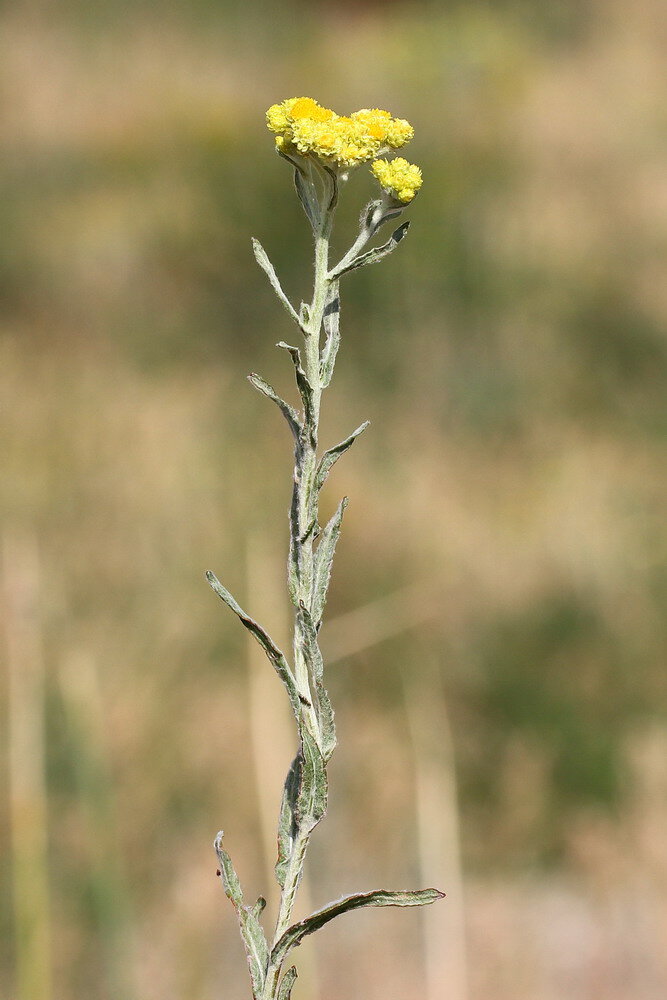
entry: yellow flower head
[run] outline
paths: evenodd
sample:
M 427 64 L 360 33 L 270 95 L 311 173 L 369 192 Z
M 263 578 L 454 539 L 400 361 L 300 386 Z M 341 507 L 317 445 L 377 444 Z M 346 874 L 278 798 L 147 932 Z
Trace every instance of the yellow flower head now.
M 339 115 L 310 98 L 289 98 L 267 110 L 267 124 L 269 129 L 277 134 L 276 145 L 280 151 L 295 151 L 304 156 L 313 156 L 334 167 L 346 169 L 372 159 L 384 151 L 402 146 L 412 138 L 413 130 L 407 121 L 392 118 L 389 112 L 378 109 L 362 109 L 348 117 Z
M 401 157 L 390 160 L 376 160 L 371 167 L 372 172 L 386 192 L 401 202 L 407 203 L 411 201 L 422 186 L 422 176 L 420 168 Z

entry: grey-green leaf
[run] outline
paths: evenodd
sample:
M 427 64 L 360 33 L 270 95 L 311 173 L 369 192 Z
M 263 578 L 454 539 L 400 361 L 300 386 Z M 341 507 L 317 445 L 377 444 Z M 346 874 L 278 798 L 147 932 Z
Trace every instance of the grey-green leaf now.
M 368 264 L 375 263 L 379 261 L 395 250 L 398 245 L 405 236 L 411 223 L 407 221 L 394 231 L 388 242 L 379 247 L 374 248 L 358 256 L 343 268 L 339 271 L 334 272 L 336 277 Z
M 315 682 L 323 680 L 323 658 L 318 644 L 316 627 L 310 611 L 302 602 L 297 613 L 297 618 L 299 625 L 298 631 L 303 639 L 302 647 L 310 678 Z
M 315 681 L 317 700 L 317 716 L 320 729 L 320 745 L 325 764 L 329 761 L 337 744 L 334 716 L 334 711 L 328 694 L 321 681 Z
M 322 351 L 320 367 L 320 378 L 323 389 L 329 385 L 332 377 L 340 341 L 340 307 L 339 284 L 338 280 L 334 279 L 328 285 L 323 314 L 323 324 L 326 340 Z
M 281 286 L 275 270 L 264 249 L 257 239 L 252 238 L 253 251 L 258 264 L 266 274 L 273 289 L 281 303 L 297 325 L 300 325 L 299 317 L 283 290 Z
M 315 555 L 313 581 L 313 592 L 311 598 L 311 615 L 315 628 L 318 628 L 322 617 L 329 584 L 335 548 L 340 532 L 343 515 L 348 503 L 348 497 L 343 497 L 336 511 L 324 529 L 318 544 Z
M 297 832 L 297 825 L 296 816 L 299 793 L 301 782 L 302 756 L 300 752 L 293 761 L 286 777 L 281 804 L 278 827 L 278 857 L 275 869 L 276 878 L 280 887 L 284 888 L 287 867 L 291 855 L 293 842 Z
M 276 944 L 271 954 L 271 961 L 275 964 L 282 961 L 289 950 L 300 943 L 305 936 L 312 933 L 340 914 L 359 908 L 369 906 L 411 906 L 428 905 L 444 897 L 444 893 L 436 889 L 424 889 L 426 890 L 406 891 L 378 890 L 350 895 L 328 905 L 288 928 Z
M 215 847 L 219 862 L 225 893 L 233 904 L 237 913 L 241 935 L 244 944 L 253 988 L 253 996 L 258 999 L 263 989 L 269 958 L 269 950 L 265 935 L 258 919 L 266 903 L 261 896 L 253 907 L 244 906 L 240 883 L 228 854 L 222 846 L 223 831 L 216 836 Z
M 223 887 L 226 895 L 235 907 L 241 906 L 243 902 L 242 892 L 239 880 L 234 868 L 230 857 L 222 845 L 223 835 L 223 831 L 219 831 L 214 842 L 214 846 L 218 857 Z
M 319 647 L 316 628 L 309 610 L 302 603 L 298 613 L 300 626 L 298 630 L 302 638 L 302 646 L 310 677 L 316 694 L 315 709 L 319 730 L 318 743 L 325 765 L 328 761 L 337 745 L 333 709 L 327 692 L 323 684 L 323 675 L 324 667 L 323 658 Z
M 393 219 L 399 216 L 406 206 L 404 204 L 400 205 L 396 205 L 387 209 L 384 213 L 380 212 L 376 213 L 372 221 L 370 228 L 370 236 L 375 235 L 382 226 Z M 382 207 L 382 202 L 378 202 L 378 206 Z
M 284 655 L 264 629 L 241 608 L 233 597 L 223 586 L 212 572 L 206 571 L 206 577 L 213 590 L 221 599 L 238 617 L 242 623 L 253 635 L 262 647 L 286 688 L 295 717 L 299 722 L 301 715 L 301 709 L 298 692 L 294 678 Z
M 297 971 L 295 966 L 291 966 L 284 974 L 281 981 L 278 993 L 278 1000 L 290 1000 L 292 988 L 297 976 Z
M 276 346 L 287 351 L 290 355 L 295 369 L 295 373 L 297 384 L 302 400 L 304 408 L 305 424 L 311 427 L 314 423 L 313 398 L 313 390 L 302 366 L 300 352 L 298 348 L 281 341 Z
M 315 230 L 318 224 L 319 212 L 319 205 L 317 197 L 317 193 L 313 183 L 301 169 L 295 166 L 294 179 L 295 190 L 310 223 L 312 228 Z
M 316 485 L 317 489 L 321 489 L 332 467 L 338 460 L 351 446 L 357 438 L 370 425 L 370 421 L 366 420 L 358 427 L 344 440 L 338 444 L 324 452 L 318 466 L 316 477 Z
M 288 423 L 295 439 L 298 439 L 301 429 L 298 415 L 296 411 L 293 407 L 280 397 L 270 384 L 255 373 L 251 373 L 248 377 L 248 381 L 259 391 L 273 401 L 280 409 Z
M 310 732 L 305 722 L 301 727 L 301 751 L 302 759 L 299 792 L 297 806 L 297 820 L 299 828 L 303 833 L 312 831 L 326 813 L 328 790 L 328 784 L 324 760 L 314 736 Z

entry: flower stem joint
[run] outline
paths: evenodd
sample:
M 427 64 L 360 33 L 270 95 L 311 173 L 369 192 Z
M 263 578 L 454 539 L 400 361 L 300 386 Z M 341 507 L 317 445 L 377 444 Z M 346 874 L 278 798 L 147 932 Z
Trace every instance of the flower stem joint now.
M 445 895 L 438 890 L 379 890 L 349 895 L 294 923 L 292 913 L 311 835 L 326 812 L 328 793 L 327 765 L 337 744 L 333 709 L 324 684 L 324 663 L 319 640 L 335 550 L 348 500 L 344 497 L 325 526 L 320 529 L 319 498 L 332 467 L 368 426 L 367 420 L 340 442 L 319 454 L 319 424 L 322 393 L 332 380 L 340 339 L 340 279 L 344 274 L 380 260 L 396 249 L 408 230 L 407 222 L 398 227 L 384 245 L 364 249 L 385 223 L 397 217 L 414 198 L 422 185 L 421 170 L 401 157 L 386 159 L 387 154 L 404 146 L 414 136 L 411 124 L 379 109 L 364 109 L 343 117 L 305 96 L 275 104 L 267 111 L 267 125 L 276 136 L 276 151 L 293 166 L 296 191 L 312 228 L 315 240 L 314 286 L 311 302 L 296 309 L 283 290 L 276 271 L 259 241 L 253 240 L 254 254 L 280 302 L 303 336 L 300 346 L 279 342 L 292 359 L 301 406 L 299 410 L 280 397 L 271 385 L 255 372 L 249 376 L 250 384 L 279 407 L 294 438 L 294 474 L 289 516 L 288 590 L 294 613 L 293 652 L 291 663 L 262 626 L 247 614 L 212 573 L 206 573 L 210 586 L 260 644 L 286 690 L 297 726 L 298 750 L 285 781 L 279 817 L 276 877 L 281 895 L 273 934 L 268 938 L 260 920 L 266 901 L 262 898 L 247 906 L 235 868 L 219 834 L 215 842 L 219 874 L 225 893 L 236 910 L 247 957 L 254 1000 L 289 1000 L 297 969 L 285 965 L 289 952 L 307 936 L 341 913 L 364 906 L 412 906 L 430 904 Z M 332 268 L 329 261 L 329 242 L 341 183 L 361 163 L 369 163 L 383 191 L 381 197 L 369 203 L 361 213 L 359 233 L 350 248 Z

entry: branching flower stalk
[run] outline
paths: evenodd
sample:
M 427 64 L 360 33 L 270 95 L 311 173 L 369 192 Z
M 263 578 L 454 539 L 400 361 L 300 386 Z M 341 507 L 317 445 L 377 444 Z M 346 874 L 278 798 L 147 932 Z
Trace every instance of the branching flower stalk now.
M 273 935 L 268 940 L 260 921 L 266 902 L 261 896 L 252 907 L 245 904 L 240 883 L 219 832 L 215 844 L 224 891 L 236 909 L 248 962 L 254 1000 L 289 1000 L 297 973 L 294 965 L 285 970 L 286 958 L 302 939 L 341 913 L 364 906 L 411 906 L 431 903 L 445 895 L 438 890 L 400 891 L 380 890 L 349 895 L 292 924 L 292 913 L 310 839 L 327 808 L 327 766 L 336 745 L 333 709 L 324 685 L 324 664 L 318 641 L 335 549 L 348 499 L 344 497 L 323 530 L 319 523 L 319 495 L 333 466 L 369 424 L 367 420 L 340 443 L 319 454 L 318 441 L 321 398 L 332 379 L 340 338 L 339 280 L 353 270 L 379 260 L 393 252 L 408 230 L 407 222 L 398 227 L 385 244 L 365 251 L 366 245 L 412 201 L 422 184 L 420 169 L 400 157 L 381 159 L 380 155 L 402 147 L 413 137 L 410 123 L 377 109 L 364 109 L 348 117 L 338 115 L 309 98 L 291 98 L 268 109 L 267 125 L 276 135 L 276 150 L 293 167 L 295 188 L 314 235 L 314 283 L 312 299 L 296 310 L 285 294 L 271 262 L 259 242 L 253 239 L 254 254 L 280 301 L 301 333 L 302 347 L 279 342 L 293 363 L 302 410 L 297 411 L 257 374 L 249 375 L 250 383 L 280 408 L 295 441 L 294 481 L 289 516 L 288 590 L 294 613 L 293 651 L 291 664 L 264 628 L 247 614 L 211 572 L 206 575 L 212 588 L 259 642 L 286 689 L 297 725 L 299 749 L 286 777 L 278 825 L 278 854 L 275 872 L 281 899 Z M 353 167 L 372 161 L 371 170 L 383 188 L 381 197 L 370 202 L 361 213 L 359 233 L 349 250 L 333 268 L 329 263 L 329 243 L 340 189 Z

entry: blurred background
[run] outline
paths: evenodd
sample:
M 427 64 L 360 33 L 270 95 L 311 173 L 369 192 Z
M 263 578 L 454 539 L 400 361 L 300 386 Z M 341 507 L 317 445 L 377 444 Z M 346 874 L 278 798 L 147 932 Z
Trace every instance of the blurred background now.
M 261 239 L 295 301 L 310 294 L 310 237 L 285 164 L 274 155 L 263 112 L 273 102 L 305 93 L 342 112 L 377 105 L 413 122 L 417 134 L 407 153 L 425 172 L 409 238 L 386 263 L 351 274 L 343 288 L 343 347 L 324 415 L 323 444 L 329 447 L 368 417 L 373 425 L 334 470 L 322 500 L 325 516 L 350 495 L 322 640 L 341 744 L 331 766 L 331 811 L 314 839 L 300 915 L 347 891 L 436 884 L 448 899 L 424 911 L 375 910 L 344 916 L 299 949 L 297 1000 L 608 1000 L 663 1000 L 667 992 L 667 534 L 665 530 L 667 250 L 667 8 L 658 0 L 532 0 L 238 4 L 228 0 L 85 3 L 18 0 L 0 11 L 3 152 L 0 209 L 0 395 L 2 410 L 2 585 L 0 711 L 0 996 L 9 1000 L 211 1000 L 250 994 L 235 918 L 216 878 L 212 839 L 221 826 L 249 898 L 265 892 L 273 914 L 273 826 L 294 740 L 282 688 L 239 624 L 205 586 L 210 568 L 282 644 L 289 642 L 284 582 L 292 448 L 281 416 L 243 380 L 254 369 L 294 400 L 288 360 L 273 344 L 295 334 L 251 256 L 250 236 Z M 374 193 L 372 177 L 361 168 L 345 189 L 334 247 L 347 249 L 360 208 Z

